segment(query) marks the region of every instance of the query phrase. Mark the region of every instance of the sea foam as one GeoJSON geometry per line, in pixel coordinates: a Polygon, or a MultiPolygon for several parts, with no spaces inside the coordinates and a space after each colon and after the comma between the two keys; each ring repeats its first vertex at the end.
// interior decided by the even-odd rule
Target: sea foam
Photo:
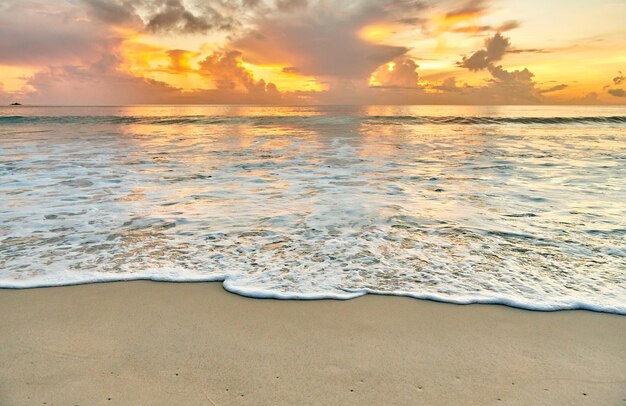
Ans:
{"type": "Polygon", "coordinates": [[[626,159],[626,122],[623,108],[592,108],[518,107],[514,108],[388,107],[358,107],[133,107],[0,109],[0,287],[19,288],[144,279],[163,281],[222,281],[226,290],[246,296],[288,299],[348,299],[367,294],[399,295],[455,303],[493,303],[538,310],[583,309],[626,314],[626,159]]]}

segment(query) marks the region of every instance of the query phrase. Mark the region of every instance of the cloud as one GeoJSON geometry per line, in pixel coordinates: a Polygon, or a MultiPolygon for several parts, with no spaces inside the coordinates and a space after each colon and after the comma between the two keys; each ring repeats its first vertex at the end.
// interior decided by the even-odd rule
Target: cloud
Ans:
{"type": "Polygon", "coordinates": [[[510,46],[510,41],[499,33],[496,33],[492,38],[488,38],[485,43],[487,55],[489,62],[497,61],[501,59],[504,55],[506,51],[510,46]]]}
{"type": "Polygon", "coordinates": [[[570,87],[566,84],[560,84],[548,88],[546,89],[541,89],[540,92],[545,94],[546,93],[554,92],[562,90],[568,87],[570,87]]]}
{"type": "Polygon", "coordinates": [[[139,104],[166,103],[177,98],[179,91],[171,86],[153,80],[135,77],[118,71],[114,69],[115,61],[104,62],[86,67],[70,66],[52,67],[36,74],[28,80],[28,85],[36,90],[25,96],[28,102],[39,104],[59,104],[64,105],[87,104],[139,104]]]}
{"type": "Polygon", "coordinates": [[[499,26],[485,25],[468,25],[454,28],[450,31],[457,33],[477,34],[492,31],[501,32],[505,32],[519,27],[520,23],[517,21],[509,21],[499,26]]]}
{"type": "Polygon", "coordinates": [[[438,85],[430,85],[430,89],[438,90],[442,93],[464,93],[472,89],[472,87],[466,84],[463,86],[459,86],[456,77],[449,77],[445,79],[438,85]]]}
{"type": "Polygon", "coordinates": [[[418,87],[418,75],[417,71],[418,65],[412,59],[404,58],[388,64],[383,65],[374,72],[373,77],[382,87],[413,88],[418,87]]]}
{"type": "Polygon", "coordinates": [[[286,67],[282,68],[282,70],[283,73],[292,74],[299,74],[302,72],[296,67],[286,67]]]}
{"type": "Polygon", "coordinates": [[[379,2],[378,1],[381,12],[391,20],[398,21],[397,17],[410,18],[416,18],[414,13],[421,13],[432,5],[429,2],[421,0],[384,0],[379,2]]]}
{"type": "Polygon", "coordinates": [[[488,0],[470,0],[465,2],[462,6],[446,13],[444,18],[449,21],[459,21],[476,18],[484,14],[487,8],[488,0]]]}
{"type": "Polygon", "coordinates": [[[535,103],[541,101],[543,91],[536,87],[533,80],[534,74],[527,69],[508,71],[499,66],[495,66],[492,64],[487,67],[493,78],[491,84],[488,88],[491,97],[503,103],[517,103],[524,102],[535,103]]]}
{"type": "Polygon", "coordinates": [[[231,55],[224,55],[206,63],[203,73],[209,76],[213,74],[209,65],[225,65],[232,64],[230,73],[220,72],[217,77],[210,76],[217,82],[217,89],[197,90],[184,92],[163,82],[134,76],[116,69],[117,61],[111,60],[85,67],[70,66],[52,67],[33,76],[27,83],[36,90],[25,96],[25,100],[30,103],[71,105],[82,104],[107,104],[111,105],[130,104],[258,104],[289,102],[295,102],[295,100],[279,93],[273,84],[265,84],[263,80],[255,81],[251,74],[242,71],[233,61],[235,57],[231,55]]]}
{"type": "Polygon", "coordinates": [[[502,83],[513,82],[530,82],[534,75],[527,69],[511,71],[507,71],[500,66],[489,65],[488,69],[494,78],[498,80],[502,83]]]}
{"type": "Polygon", "coordinates": [[[277,9],[283,12],[292,12],[297,10],[306,8],[308,4],[308,0],[277,0],[275,5],[277,9]]]}
{"type": "Polygon", "coordinates": [[[7,1],[0,3],[0,65],[36,66],[41,65],[94,62],[114,44],[119,40],[119,35],[110,30],[107,26],[90,22],[82,8],[52,4],[41,1],[7,1]]]}
{"type": "Polygon", "coordinates": [[[295,68],[303,75],[317,76],[336,85],[350,81],[361,82],[365,86],[370,75],[378,67],[403,55],[409,50],[405,47],[375,44],[360,37],[357,33],[367,25],[381,20],[381,16],[395,16],[400,7],[416,6],[405,2],[393,2],[394,7],[389,9],[391,2],[372,3],[363,2],[357,4],[337,3],[334,8],[318,6],[300,10],[297,19],[290,15],[278,14],[259,17],[252,22],[255,28],[234,39],[232,46],[241,51],[249,62],[262,65],[272,65],[279,64],[295,68]]]}
{"type": "Polygon", "coordinates": [[[458,65],[469,69],[470,70],[475,71],[484,69],[488,67],[490,63],[489,55],[486,50],[480,50],[475,52],[469,57],[463,57],[463,59],[458,65]]]}
{"type": "Polygon", "coordinates": [[[567,102],[569,104],[578,104],[583,105],[598,104],[600,103],[599,96],[597,92],[590,92],[585,95],[585,96],[572,99],[567,102]]]}
{"type": "Polygon", "coordinates": [[[230,1],[218,0],[214,1],[192,0],[80,0],[86,4],[90,16],[98,21],[119,26],[131,25],[139,30],[162,35],[173,34],[203,34],[209,32],[231,31],[240,26],[243,17],[247,11],[256,9],[262,2],[252,0],[230,1]]]}
{"type": "Polygon", "coordinates": [[[520,27],[520,22],[515,20],[511,20],[504,23],[496,28],[498,32],[504,32],[512,30],[520,27]]]}
{"type": "Polygon", "coordinates": [[[529,48],[523,49],[515,48],[514,48],[507,49],[506,53],[514,53],[518,54],[525,53],[547,53],[552,51],[546,50],[548,49],[535,48],[529,48]]]}
{"type": "MultiPolygon", "coordinates": [[[[31,64],[41,70],[27,80],[25,90],[19,94],[20,98],[32,103],[75,104],[198,103],[262,103],[277,102],[288,99],[279,92],[274,84],[255,79],[242,65],[241,54],[234,52],[215,53],[202,61],[200,70],[193,68],[191,61],[200,55],[196,52],[179,49],[157,50],[168,57],[169,65],[157,68],[150,68],[152,72],[163,72],[171,74],[193,73],[201,75],[213,82],[218,89],[184,91],[160,81],[141,77],[122,70],[125,63],[122,47],[126,38],[115,28],[123,26],[133,31],[142,30],[152,22],[155,30],[193,31],[203,29],[207,23],[194,20],[179,6],[183,2],[150,0],[122,1],[82,0],[83,7],[75,7],[70,3],[51,3],[38,1],[4,2],[0,1],[0,37],[0,64],[21,66],[31,64]],[[163,6],[145,23],[138,14],[139,8],[159,3],[163,6]]],[[[193,9],[204,18],[210,14],[209,7],[205,4],[193,9]]],[[[213,2],[225,5],[224,9],[231,7],[229,2],[213,2]]],[[[8,98],[4,91],[1,98],[8,98]]]]}
{"type": "Polygon", "coordinates": [[[623,89],[609,89],[608,92],[611,95],[617,97],[626,97],[626,91],[623,89]]]}
{"type": "Polygon", "coordinates": [[[165,0],[156,13],[151,16],[146,25],[146,30],[156,33],[204,33],[212,29],[219,30],[231,29],[234,23],[234,21],[223,16],[216,10],[210,6],[205,6],[202,14],[195,14],[187,9],[181,0],[165,0]]]}
{"type": "Polygon", "coordinates": [[[396,20],[396,22],[408,25],[415,26],[421,26],[427,23],[429,19],[418,17],[410,17],[406,18],[403,18],[396,20]]]}
{"type": "Polygon", "coordinates": [[[256,81],[253,76],[252,73],[244,68],[240,51],[232,51],[216,52],[209,56],[201,62],[199,72],[203,75],[210,77],[215,84],[218,90],[225,91],[244,91],[248,93],[259,94],[267,93],[278,94],[276,86],[272,83],[266,83],[263,79],[256,81]]]}
{"type": "Polygon", "coordinates": [[[195,70],[191,67],[191,60],[199,55],[197,52],[193,52],[185,50],[177,49],[166,50],[166,54],[168,55],[170,63],[168,69],[171,72],[176,73],[180,73],[191,72],[195,70]]]}
{"type": "MultiPolygon", "coordinates": [[[[516,49],[502,33],[519,27],[518,21],[489,25],[480,20],[489,10],[489,0],[444,0],[440,2],[407,0],[178,0],[0,0],[0,65],[28,66],[28,72],[39,70],[17,94],[0,90],[0,100],[16,98],[29,102],[74,104],[81,103],[281,103],[285,102],[336,103],[465,103],[469,104],[534,103],[550,100],[550,95],[566,88],[566,84],[538,85],[532,72],[527,69],[507,69],[503,61],[510,52],[516,54],[547,52],[542,49],[516,49]],[[484,46],[462,58],[456,65],[484,77],[483,84],[459,83],[451,71],[441,71],[425,78],[418,74],[419,49],[411,50],[396,41],[404,36],[388,37],[401,29],[416,35],[416,44],[421,44],[419,28],[423,36],[431,39],[445,32],[454,32],[472,35],[487,34],[484,46]],[[246,63],[257,65],[259,71],[288,82],[290,87],[299,80],[315,80],[328,86],[328,91],[280,92],[274,84],[254,76],[246,63]],[[206,37],[206,45],[194,50],[179,49],[187,36],[193,36],[191,44],[206,37]],[[429,24],[441,24],[441,31],[429,30],[429,24]],[[163,44],[178,44],[169,49],[163,44]]],[[[620,72],[600,95],[608,101],[621,102],[614,97],[624,97],[625,76],[620,72]]]]}
{"type": "Polygon", "coordinates": [[[490,37],[485,40],[485,48],[475,52],[469,57],[463,57],[463,60],[457,64],[459,65],[473,71],[481,70],[489,67],[494,62],[501,60],[507,50],[510,46],[510,41],[499,33],[497,33],[492,37],[490,37]]]}
{"type": "Polygon", "coordinates": [[[622,71],[619,71],[617,76],[612,78],[612,83],[607,85],[602,88],[607,89],[607,93],[615,97],[620,97],[618,98],[626,97],[626,90],[619,88],[611,88],[609,87],[614,86],[620,85],[626,81],[626,77],[623,75],[622,71]]]}
{"type": "Polygon", "coordinates": [[[457,33],[482,33],[484,32],[493,30],[493,27],[489,25],[484,25],[480,26],[474,25],[470,25],[466,26],[463,26],[455,28],[454,28],[450,31],[457,33]]]}
{"type": "MultiPolygon", "coordinates": [[[[162,82],[134,75],[121,69],[124,64],[122,46],[126,38],[115,29],[120,26],[141,30],[145,25],[137,13],[138,7],[151,2],[128,1],[106,2],[99,0],[84,0],[82,8],[72,7],[70,3],[47,3],[36,1],[0,2],[0,40],[0,64],[21,66],[31,65],[41,70],[27,80],[25,90],[19,94],[20,98],[32,103],[75,104],[196,103],[265,103],[284,99],[273,84],[254,80],[251,73],[243,69],[240,54],[225,54],[220,57],[210,56],[203,61],[201,72],[192,67],[191,60],[199,55],[195,52],[179,49],[161,50],[169,59],[169,65],[154,70],[173,74],[190,73],[201,74],[215,83],[218,89],[184,91],[162,82]]],[[[182,19],[160,20],[159,29],[194,30],[194,22],[183,15],[182,19]],[[187,25],[179,26],[180,21],[187,25]]],[[[177,2],[164,2],[164,8],[160,12],[171,12],[177,2]]],[[[205,6],[201,15],[207,15],[205,6]]],[[[4,91],[3,99],[8,97],[4,91]]]]}
{"type": "Polygon", "coordinates": [[[471,71],[487,70],[491,76],[488,86],[478,88],[473,91],[477,96],[490,102],[503,103],[536,103],[542,101],[544,93],[560,90],[567,85],[559,85],[549,89],[539,89],[533,80],[534,74],[526,68],[519,70],[508,71],[501,66],[494,63],[500,61],[511,48],[510,40],[499,33],[497,33],[485,40],[485,48],[475,52],[469,57],[465,57],[456,65],[466,68],[471,71]]]}
{"type": "Polygon", "coordinates": [[[143,26],[143,22],[138,14],[132,1],[98,0],[82,0],[86,7],[88,14],[95,19],[102,22],[119,26],[124,26],[128,25],[137,26],[143,26]]]}

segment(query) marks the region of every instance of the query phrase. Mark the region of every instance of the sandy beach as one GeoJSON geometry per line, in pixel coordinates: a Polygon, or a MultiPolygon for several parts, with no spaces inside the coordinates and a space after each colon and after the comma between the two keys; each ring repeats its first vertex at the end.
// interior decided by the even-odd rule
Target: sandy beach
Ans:
{"type": "Polygon", "coordinates": [[[56,405],[289,404],[482,404],[609,405],[626,404],[626,317],[582,311],[534,312],[493,305],[453,305],[398,297],[368,296],[348,301],[281,301],[244,298],[224,291],[219,283],[160,283],[140,281],[24,290],[0,290],[0,365],[0,403],[4,405],[56,405]]]}

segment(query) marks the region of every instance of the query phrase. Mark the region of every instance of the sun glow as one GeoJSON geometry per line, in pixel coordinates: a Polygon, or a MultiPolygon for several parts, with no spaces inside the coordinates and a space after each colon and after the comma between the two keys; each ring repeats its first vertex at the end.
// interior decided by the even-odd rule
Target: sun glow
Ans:
{"type": "Polygon", "coordinates": [[[41,69],[30,67],[21,67],[0,65],[0,91],[9,92],[19,92],[31,90],[27,80],[39,71],[41,69]]]}
{"type": "Polygon", "coordinates": [[[375,43],[384,42],[388,41],[390,37],[396,34],[398,27],[394,25],[382,25],[377,24],[373,25],[369,25],[364,27],[358,32],[358,36],[364,40],[375,43]]]}

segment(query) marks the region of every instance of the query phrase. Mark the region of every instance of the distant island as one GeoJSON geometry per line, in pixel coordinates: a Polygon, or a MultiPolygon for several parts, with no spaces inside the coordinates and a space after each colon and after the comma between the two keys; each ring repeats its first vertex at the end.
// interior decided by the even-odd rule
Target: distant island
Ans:
{"type": "Polygon", "coordinates": [[[12,106],[18,106],[22,104],[18,102],[14,102],[14,103],[9,104],[12,106]]]}

